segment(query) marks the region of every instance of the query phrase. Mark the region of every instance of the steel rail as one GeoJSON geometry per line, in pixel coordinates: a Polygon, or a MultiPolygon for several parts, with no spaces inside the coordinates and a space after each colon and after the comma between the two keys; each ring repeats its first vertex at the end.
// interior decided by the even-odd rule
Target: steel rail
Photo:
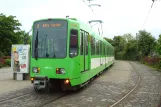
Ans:
{"type": "Polygon", "coordinates": [[[129,62],[133,69],[132,71],[134,71],[138,74],[138,80],[135,86],[125,95],[117,101],[108,107],[113,107],[117,105],[122,101],[127,98],[130,94],[133,94],[131,93],[135,91],[133,90],[137,90],[136,89],[139,85],[141,80],[141,76],[139,72],[136,71],[138,70],[135,70],[135,69],[131,62],[129,62]]]}

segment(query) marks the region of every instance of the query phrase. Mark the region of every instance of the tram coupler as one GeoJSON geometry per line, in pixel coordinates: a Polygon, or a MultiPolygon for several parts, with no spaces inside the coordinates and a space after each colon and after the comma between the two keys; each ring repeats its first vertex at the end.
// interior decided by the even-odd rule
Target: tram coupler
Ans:
{"type": "Polygon", "coordinates": [[[37,91],[46,89],[48,87],[49,79],[47,77],[37,76],[36,76],[33,82],[33,84],[36,91],[37,89],[37,91]]]}

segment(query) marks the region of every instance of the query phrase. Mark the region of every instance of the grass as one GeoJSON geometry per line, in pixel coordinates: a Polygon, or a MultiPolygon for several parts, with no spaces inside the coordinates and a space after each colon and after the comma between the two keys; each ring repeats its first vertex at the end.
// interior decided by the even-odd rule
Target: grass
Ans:
{"type": "Polygon", "coordinates": [[[161,67],[160,69],[159,65],[151,65],[146,62],[141,61],[142,64],[146,64],[145,65],[158,71],[161,72],[161,67]]]}

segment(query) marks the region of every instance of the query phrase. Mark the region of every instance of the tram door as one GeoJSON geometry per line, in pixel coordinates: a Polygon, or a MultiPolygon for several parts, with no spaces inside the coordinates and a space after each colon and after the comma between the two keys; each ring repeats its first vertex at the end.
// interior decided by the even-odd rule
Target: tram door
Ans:
{"type": "Polygon", "coordinates": [[[80,56],[81,58],[80,57],[81,68],[81,72],[85,72],[85,71],[89,70],[89,61],[88,48],[88,33],[84,31],[81,31],[81,39],[79,40],[81,40],[80,44],[81,42],[80,51],[80,56]]]}

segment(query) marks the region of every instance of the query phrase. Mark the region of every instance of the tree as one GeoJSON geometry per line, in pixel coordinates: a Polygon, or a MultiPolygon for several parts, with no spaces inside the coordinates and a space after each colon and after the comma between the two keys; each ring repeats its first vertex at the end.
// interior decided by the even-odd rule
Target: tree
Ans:
{"type": "Polygon", "coordinates": [[[18,44],[23,43],[24,35],[26,35],[24,31],[20,31],[22,30],[20,28],[21,24],[18,20],[17,21],[15,16],[7,16],[1,13],[0,16],[0,53],[6,55],[10,55],[11,49],[11,45],[14,44],[18,44]]]}
{"type": "Polygon", "coordinates": [[[126,43],[130,42],[134,40],[134,37],[129,33],[125,34],[124,33],[123,37],[126,42],[126,43]]]}
{"type": "Polygon", "coordinates": [[[115,50],[115,58],[118,59],[124,59],[124,50],[126,42],[126,40],[121,36],[115,36],[113,39],[114,42],[113,43],[115,50]]]}
{"type": "Polygon", "coordinates": [[[146,56],[147,56],[153,52],[154,52],[155,47],[156,43],[155,44],[155,39],[156,38],[152,37],[151,33],[148,32],[144,30],[140,30],[137,36],[138,36],[138,46],[139,52],[141,55],[141,57],[146,56]]]}
{"type": "Polygon", "coordinates": [[[157,42],[156,46],[156,50],[161,56],[161,34],[160,34],[158,39],[157,42]]]}
{"type": "Polygon", "coordinates": [[[113,47],[114,45],[114,41],[112,39],[104,37],[105,40],[109,42],[113,47]]]}
{"type": "Polygon", "coordinates": [[[137,48],[136,44],[137,46],[136,41],[135,39],[132,40],[130,40],[125,46],[125,51],[124,49],[125,54],[126,58],[125,56],[126,60],[137,60],[137,48]]]}
{"type": "Polygon", "coordinates": [[[123,51],[125,46],[126,40],[121,36],[114,36],[113,41],[114,41],[114,45],[117,51],[123,51]]]}

